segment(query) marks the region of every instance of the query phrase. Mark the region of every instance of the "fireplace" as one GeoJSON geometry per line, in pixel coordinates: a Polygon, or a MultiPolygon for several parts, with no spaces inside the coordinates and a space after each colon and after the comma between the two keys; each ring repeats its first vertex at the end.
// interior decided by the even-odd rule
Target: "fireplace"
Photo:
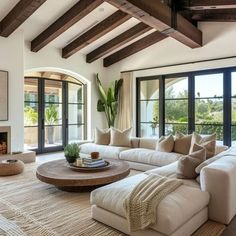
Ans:
{"type": "Polygon", "coordinates": [[[8,126],[0,126],[0,155],[8,154],[11,153],[11,128],[8,126]]]}

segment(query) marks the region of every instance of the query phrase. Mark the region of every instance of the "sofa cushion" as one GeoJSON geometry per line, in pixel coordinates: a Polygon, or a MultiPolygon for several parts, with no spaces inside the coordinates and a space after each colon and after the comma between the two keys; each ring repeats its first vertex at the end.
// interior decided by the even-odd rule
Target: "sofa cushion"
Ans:
{"type": "Polygon", "coordinates": [[[110,142],[110,146],[116,146],[121,147],[119,146],[126,147],[131,147],[131,139],[130,135],[131,135],[132,128],[131,128],[121,131],[112,127],[111,130],[110,142]]]}
{"type": "Polygon", "coordinates": [[[81,153],[90,154],[92,152],[99,152],[101,157],[104,158],[113,158],[118,159],[120,152],[124,150],[128,150],[130,148],[126,147],[119,147],[104,145],[98,145],[94,143],[86,143],[81,145],[80,144],[81,151],[80,151],[81,153]]]}
{"type": "Polygon", "coordinates": [[[200,145],[206,149],[206,158],[210,158],[214,156],[215,155],[216,143],[216,134],[208,135],[201,136],[195,132],[193,132],[192,138],[191,142],[190,153],[193,152],[193,147],[195,143],[200,145]]]}
{"type": "Polygon", "coordinates": [[[173,153],[162,152],[154,150],[147,149],[141,148],[137,148],[139,149],[132,149],[124,151],[121,152],[119,158],[122,160],[126,160],[126,161],[142,163],[152,165],[158,166],[162,166],[167,165],[176,161],[180,158],[181,154],[173,153]]]}
{"type": "MultiPolygon", "coordinates": [[[[207,192],[203,192],[197,188],[193,188],[185,185],[182,185],[177,189],[161,201],[158,207],[157,214],[158,223],[150,227],[157,231],[166,235],[170,235],[172,233],[190,219],[197,213],[207,206],[209,199],[209,195],[207,192]]],[[[95,190],[91,193],[91,203],[96,205],[101,208],[105,209],[116,214],[120,216],[125,217],[125,211],[123,205],[124,200],[138,183],[147,177],[147,175],[143,173],[125,179],[109,185],[99,188],[95,190]]]]}
{"type": "Polygon", "coordinates": [[[189,152],[191,144],[192,135],[184,135],[184,134],[180,132],[176,132],[175,136],[174,147],[173,152],[180,153],[185,155],[189,154],[189,152]]]}
{"type": "Polygon", "coordinates": [[[178,178],[185,179],[194,179],[196,178],[198,174],[195,172],[195,168],[206,159],[206,149],[196,144],[194,144],[193,151],[192,153],[186,156],[180,157],[182,158],[178,161],[177,176],[178,178]]]}
{"type": "Polygon", "coordinates": [[[141,148],[150,149],[155,150],[157,145],[158,139],[154,138],[150,138],[145,137],[141,138],[140,137],[139,148],[141,148]]]}
{"type": "Polygon", "coordinates": [[[110,141],[110,129],[102,129],[96,128],[95,131],[95,144],[104,145],[109,145],[110,141]]]}
{"type": "Polygon", "coordinates": [[[170,136],[163,136],[159,139],[157,147],[157,151],[166,152],[172,152],[174,147],[174,139],[173,135],[168,135],[170,136]]]}

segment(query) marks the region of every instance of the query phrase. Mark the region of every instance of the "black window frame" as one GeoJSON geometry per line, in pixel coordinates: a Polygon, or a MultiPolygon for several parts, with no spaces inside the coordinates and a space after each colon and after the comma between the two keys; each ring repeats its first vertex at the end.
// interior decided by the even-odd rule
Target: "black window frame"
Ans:
{"type": "Polygon", "coordinates": [[[192,71],[177,73],[172,73],[168,74],[158,75],[143,77],[136,77],[136,130],[136,134],[139,138],[140,134],[140,82],[143,81],[159,79],[159,136],[165,135],[165,79],[171,77],[188,77],[188,133],[191,133],[195,131],[195,76],[205,75],[210,74],[214,74],[223,73],[223,83],[222,87],[223,93],[223,141],[224,145],[231,146],[231,138],[232,116],[231,112],[232,106],[231,84],[232,78],[232,72],[236,72],[236,67],[228,67],[224,68],[220,68],[201,70],[192,71]]]}
{"type": "Polygon", "coordinates": [[[38,154],[43,153],[59,151],[62,151],[69,142],[69,126],[68,122],[69,116],[69,102],[68,93],[69,95],[68,87],[68,83],[72,84],[81,85],[83,90],[83,102],[78,104],[80,104],[83,106],[84,122],[80,124],[75,124],[83,126],[83,131],[84,135],[83,139],[86,140],[87,138],[87,88],[86,84],[85,84],[80,81],[78,83],[70,81],[53,79],[43,77],[25,76],[24,78],[25,80],[29,79],[33,79],[37,80],[38,90],[38,98],[37,102],[26,101],[24,97],[24,103],[34,103],[38,105],[38,126],[24,126],[24,128],[33,127],[38,127],[38,148],[29,149],[34,151],[38,154]],[[52,102],[55,104],[62,105],[62,124],[53,126],[58,126],[62,127],[62,145],[53,147],[44,147],[45,128],[46,126],[44,122],[44,116],[45,104],[53,104],[50,102],[45,102],[45,80],[57,81],[62,83],[62,102],[52,102]]]}

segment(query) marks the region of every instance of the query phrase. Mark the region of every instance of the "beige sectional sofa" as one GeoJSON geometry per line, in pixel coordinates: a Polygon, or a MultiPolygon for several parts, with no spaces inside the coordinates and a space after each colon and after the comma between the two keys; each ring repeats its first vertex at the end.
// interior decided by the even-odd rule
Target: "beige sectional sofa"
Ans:
{"type": "Polygon", "coordinates": [[[99,221],[117,229],[126,234],[137,236],[145,235],[152,236],[152,235],[159,236],[169,235],[174,236],[189,236],[194,232],[205,222],[209,219],[224,224],[228,224],[236,213],[236,184],[236,148],[230,148],[230,149],[218,155],[219,159],[201,169],[200,176],[200,184],[195,180],[183,180],[184,184],[171,193],[165,198],[161,202],[157,209],[157,224],[151,226],[147,229],[130,233],[123,205],[124,200],[138,183],[148,176],[149,173],[154,173],[171,178],[176,178],[177,162],[147,171],[145,172],[97,189],[91,193],[92,213],[92,217],[99,221]]]}
{"type": "MultiPolygon", "coordinates": [[[[156,148],[158,139],[152,138],[143,138],[131,137],[131,147],[121,147],[106,145],[102,145],[96,144],[92,141],[87,142],[83,142],[80,146],[81,150],[81,153],[88,154],[92,152],[99,152],[101,157],[106,158],[113,158],[123,160],[129,163],[131,168],[142,171],[146,171],[155,168],[167,165],[177,161],[183,154],[172,152],[169,153],[157,151],[156,148]]],[[[217,146],[216,153],[223,151],[225,146],[217,146]]]]}
{"type": "Polygon", "coordinates": [[[131,168],[147,172],[145,172],[97,189],[91,193],[92,217],[99,221],[117,229],[126,234],[137,236],[145,235],[152,236],[152,235],[161,236],[167,235],[174,236],[189,236],[194,232],[205,222],[209,219],[227,225],[236,214],[236,184],[236,148],[231,148],[225,151],[226,146],[216,146],[215,161],[201,169],[200,173],[199,184],[195,179],[187,180],[183,180],[184,184],[177,189],[162,200],[157,210],[157,224],[153,225],[147,229],[130,233],[123,205],[125,199],[134,188],[136,186],[151,173],[155,173],[159,175],[171,178],[176,178],[176,173],[178,161],[183,154],[171,152],[171,153],[160,152],[156,150],[157,139],[147,138],[131,138],[131,147],[119,147],[104,145],[98,145],[91,142],[80,145],[82,153],[90,154],[93,151],[98,151],[102,157],[109,158],[116,158],[128,162],[131,168]]]}

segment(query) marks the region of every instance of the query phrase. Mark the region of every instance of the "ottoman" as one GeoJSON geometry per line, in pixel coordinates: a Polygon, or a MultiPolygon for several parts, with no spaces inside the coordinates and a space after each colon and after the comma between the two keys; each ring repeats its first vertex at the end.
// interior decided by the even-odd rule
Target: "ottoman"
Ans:
{"type": "Polygon", "coordinates": [[[0,162],[0,176],[7,176],[16,175],[22,173],[24,169],[24,163],[22,161],[18,160],[4,160],[0,162]]]}

